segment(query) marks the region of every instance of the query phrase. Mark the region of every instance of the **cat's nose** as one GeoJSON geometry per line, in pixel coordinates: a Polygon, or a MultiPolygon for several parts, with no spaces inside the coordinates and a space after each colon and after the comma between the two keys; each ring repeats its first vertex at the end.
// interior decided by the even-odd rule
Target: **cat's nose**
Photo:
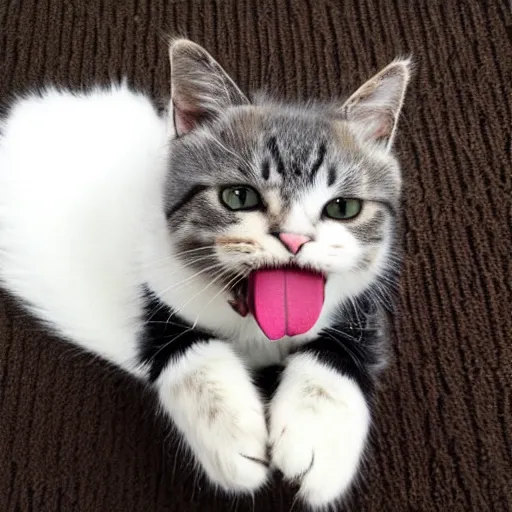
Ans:
{"type": "Polygon", "coordinates": [[[287,248],[292,254],[296,255],[303,245],[311,240],[311,238],[305,235],[293,233],[280,232],[276,234],[280,240],[287,248]]]}

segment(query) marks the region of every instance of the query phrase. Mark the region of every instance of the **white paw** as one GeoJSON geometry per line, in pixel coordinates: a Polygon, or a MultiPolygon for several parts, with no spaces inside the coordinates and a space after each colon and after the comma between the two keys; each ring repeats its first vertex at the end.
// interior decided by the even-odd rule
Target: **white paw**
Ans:
{"type": "Polygon", "coordinates": [[[357,471],[365,443],[370,421],[368,406],[358,386],[351,380],[317,362],[313,356],[304,354],[292,357],[286,369],[270,408],[270,438],[272,464],[280,470],[286,479],[300,484],[299,495],[311,507],[324,507],[341,498],[350,485],[357,471]]]}
{"type": "Polygon", "coordinates": [[[211,482],[227,491],[252,492],[264,484],[268,476],[267,445],[268,437],[263,405],[243,365],[224,343],[214,343],[193,348],[182,361],[168,369],[160,380],[160,398],[165,408],[171,415],[211,482]]]}

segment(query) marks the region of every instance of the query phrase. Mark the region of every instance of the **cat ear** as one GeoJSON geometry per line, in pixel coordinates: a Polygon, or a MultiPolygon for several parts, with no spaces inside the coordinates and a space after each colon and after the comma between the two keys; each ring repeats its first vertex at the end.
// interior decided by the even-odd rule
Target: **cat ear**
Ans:
{"type": "Polygon", "coordinates": [[[172,42],[169,49],[171,69],[171,97],[175,128],[178,136],[188,133],[204,121],[212,120],[223,112],[227,107],[235,105],[248,104],[248,100],[223,69],[204,48],[186,39],[177,39],[172,42]]]}
{"type": "Polygon", "coordinates": [[[410,76],[411,63],[409,59],[392,62],[364,84],[345,102],[342,108],[343,113],[347,120],[354,123],[355,128],[364,140],[368,140],[383,145],[387,150],[391,147],[395,130],[404,99],[405,93],[410,76]]]}

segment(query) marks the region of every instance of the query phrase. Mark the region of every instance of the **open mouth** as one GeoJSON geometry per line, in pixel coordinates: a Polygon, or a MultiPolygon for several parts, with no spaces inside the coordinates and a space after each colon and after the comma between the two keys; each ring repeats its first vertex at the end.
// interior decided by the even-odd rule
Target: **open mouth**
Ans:
{"type": "Polygon", "coordinates": [[[230,302],[231,306],[243,317],[251,313],[266,336],[271,340],[278,340],[286,336],[296,336],[304,333],[311,329],[319,318],[324,301],[325,276],[320,273],[292,266],[274,268],[264,268],[253,271],[243,283],[233,291],[233,298],[230,302]]]}

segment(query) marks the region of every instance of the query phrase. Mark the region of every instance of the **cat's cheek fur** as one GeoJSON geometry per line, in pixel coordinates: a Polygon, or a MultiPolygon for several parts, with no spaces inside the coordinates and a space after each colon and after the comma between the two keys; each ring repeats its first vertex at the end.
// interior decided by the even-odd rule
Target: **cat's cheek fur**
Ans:
{"type": "Polygon", "coordinates": [[[211,482],[228,492],[253,492],[266,482],[268,474],[266,455],[267,431],[263,404],[244,364],[227,343],[216,340],[196,344],[177,360],[169,363],[156,382],[160,402],[167,414],[171,416],[176,426],[188,443],[195,457],[211,482]]]}
{"type": "Polygon", "coordinates": [[[354,381],[320,362],[311,354],[297,354],[290,358],[277,391],[270,404],[270,438],[272,465],[278,468],[288,480],[300,484],[299,495],[310,507],[319,508],[330,505],[344,496],[356,475],[364,448],[370,424],[370,411],[362,391],[354,381]]]}

